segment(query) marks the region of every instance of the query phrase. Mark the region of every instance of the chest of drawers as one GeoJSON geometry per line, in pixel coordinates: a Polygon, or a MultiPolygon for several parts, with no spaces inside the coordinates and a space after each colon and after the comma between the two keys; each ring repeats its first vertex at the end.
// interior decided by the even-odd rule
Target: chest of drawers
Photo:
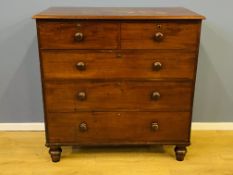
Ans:
{"type": "Polygon", "coordinates": [[[67,146],[78,145],[82,146],[101,145],[136,145],[141,144],[145,145],[152,144],[175,145],[176,160],[183,160],[186,153],[186,148],[190,143],[190,131],[194,90],[200,35],[201,23],[204,17],[184,8],[57,8],[46,10],[34,16],[37,27],[43,90],[46,136],[46,144],[50,149],[51,160],[55,162],[60,161],[61,151],[61,146],[67,146]]]}

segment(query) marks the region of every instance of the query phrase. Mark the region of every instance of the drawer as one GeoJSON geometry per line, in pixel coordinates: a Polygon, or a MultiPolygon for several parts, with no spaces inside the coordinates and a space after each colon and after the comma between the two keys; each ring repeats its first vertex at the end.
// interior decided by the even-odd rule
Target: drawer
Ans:
{"type": "Polygon", "coordinates": [[[48,141],[51,143],[73,143],[82,145],[95,144],[141,144],[175,142],[188,142],[189,136],[190,116],[190,112],[81,112],[79,113],[49,113],[47,118],[48,132],[48,141]]]}
{"type": "Polygon", "coordinates": [[[118,47],[119,29],[119,23],[103,22],[53,22],[42,21],[38,23],[38,32],[40,40],[40,48],[43,49],[115,49],[118,47]]]}
{"type": "Polygon", "coordinates": [[[201,22],[197,21],[189,22],[182,21],[180,22],[174,21],[166,22],[162,21],[160,22],[153,22],[137,23],[139,22],[123,23],[121,25],[121,48],[124,49],[179,49],[196,50],[199,40],[199,34],[201,22]]]}
{"type": "Polygon", "coordinates": [[[108,111],[117,110],[144,111],[189,111],[191,108],[192,86],[192,82],[171,82],[149,81],[128,82],[102,81],[78,81],[74,82],[62,81],[54,81],[45,84],[46,106],[48,112],[63,112],[86,111],[108,111]]]}
{"type": "Polygon", "coordinates": [[[44,79],[51,79],[55,78],[60,79],[106,79],[118,78],[151,79],[174,78],[184,78],[193,79],[194,75],[194,71],[196,62],[195,53],[190,52],[156,51],[132,51],[127,50],[123,51],[122,50],[114,51],[55,51],[46,51],[41,52],[42,61],[44,74],[44,79]]]}

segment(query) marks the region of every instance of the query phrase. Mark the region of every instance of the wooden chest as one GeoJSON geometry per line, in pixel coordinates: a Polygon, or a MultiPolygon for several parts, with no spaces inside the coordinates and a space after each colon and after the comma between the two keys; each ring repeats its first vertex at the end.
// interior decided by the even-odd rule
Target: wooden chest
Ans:
{"type": "Polygon", "coordinates": [[[37,23],[37,27],[42,79],[45,117],[46,133],[46,144],[50,149],[52,161],[56,162],[60,160],[61,146],[78,145],[84,146],[99,145],[159,144],[166,145],[176,145],[175,150],[177,160],[183,160],[186,153],[186,148],[190,143],[190,131],[195,80],[200,36],[201,24],[204,17],[184,8],[57,8],[46,10],[34,16],[37,23]]]}

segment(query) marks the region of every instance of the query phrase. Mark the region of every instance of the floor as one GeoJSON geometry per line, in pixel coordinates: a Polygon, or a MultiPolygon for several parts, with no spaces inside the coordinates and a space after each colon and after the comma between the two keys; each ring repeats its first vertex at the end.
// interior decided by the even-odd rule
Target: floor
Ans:
{"type": "Polygon", "coordinates": [[[66,147],[63,149],[62,158],[59,163],[52,163],[48,154],[48,150],[44,145],[44,132],[0,132],[0,175],[64,175],[133,175],[137,175],[141,174],[146,175],[216,175],[233,175],[233,131],[192,131],[192,145],[188,149],[185,161],[181,162],[176,161],[174,157],[173,147],[171,146],[132,147],[110,148],[76,148],[66,147]]]}

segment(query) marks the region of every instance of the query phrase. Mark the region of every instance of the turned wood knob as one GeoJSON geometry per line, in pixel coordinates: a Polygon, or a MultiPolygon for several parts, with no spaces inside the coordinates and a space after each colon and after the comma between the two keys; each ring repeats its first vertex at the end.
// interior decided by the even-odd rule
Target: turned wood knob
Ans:
{"type": "Polygon", "coordinates": [[[155,91],[155,92],[152,93],[151,98],[151,99],[156,101],[156,100],[160,99],[160,93],[155,91]]]}
{"type": "Polygon", "coordinates": [[[156,71],[157,71],[161,70],[162,66],[162,63],[158,62],[154,62],[153,65],[153,70],[156,71]]]}
{"type": "Polygon", "coordinates": [[[81,102],[82,101],[86,100],[86,93],[82,91],[80,92],[78,92],[78,98],[81,102]]]}
{"type": "Polygon", "coordinates": [[[79,42],[83,40],[84,38],[84,37],[83,33],[79,32],[75,33],[75,37],[74,35],[75,41],[79,42]]]}
{"type": "Polygon", "coordinates": [[[88,130],[87,124],[83,122],[83,124],[82,122],[79,126],[79,128],[81,132],[84,132],[88,130]]]}
{"type": "Polygon", "coordinates": [[[158,41],[162,41],[164,38],[164,37],[163,33],[159,32],[157,32],[154,36],[154,40],[160,42],[158,41]]]}
{"type": "Polygon", "coordinates": [[[152,122],[151,127],[152,130],[154,131],[158,131],[159,127],[158,123],[156,122],[152,122]]]}
{"type": "Polygon", "coordinates": [[[81,71],[86,70],[86,64],[83,62],[79,62],[76,64],[76,68],[81,71]]]}

